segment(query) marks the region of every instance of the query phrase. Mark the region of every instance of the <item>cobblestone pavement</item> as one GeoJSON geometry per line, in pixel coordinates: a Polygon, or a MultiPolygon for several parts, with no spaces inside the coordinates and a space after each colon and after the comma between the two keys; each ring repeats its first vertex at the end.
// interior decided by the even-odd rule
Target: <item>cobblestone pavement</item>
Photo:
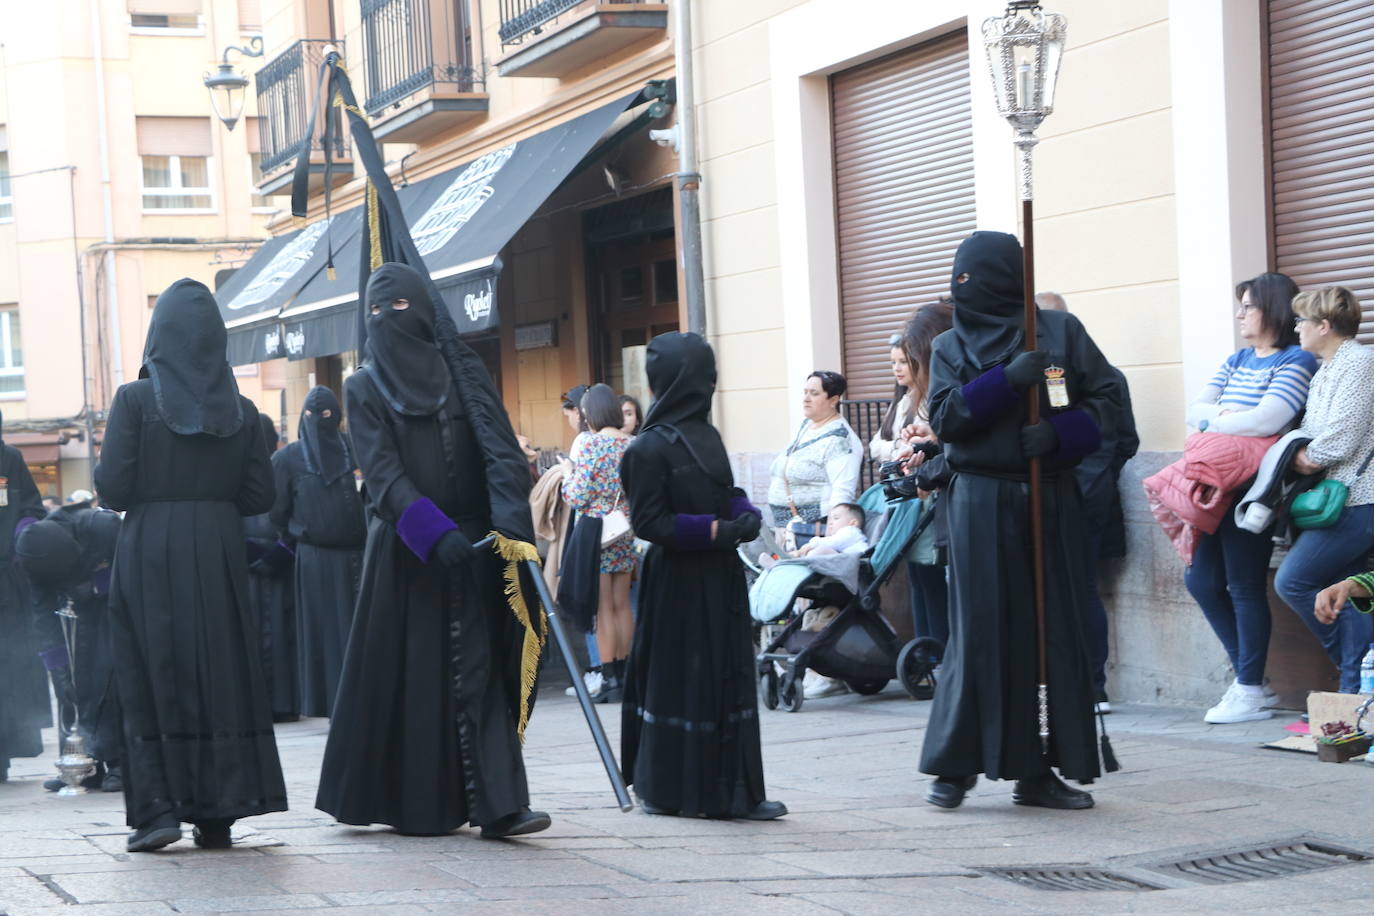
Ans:
{"type": "MultiPolygon", "coordinates": [[[[769,795],[789,804],[791,816],[769,824],[686,820],[619,813],[574,702],[549,689],[539,700],[526,745],[532,796],[555,817],[551,831],[518,841],[482,841],[469,829],[447,838],[408,838],[381,829],[342,828],[311,807],[327,723],[316,718],[278,727],[292,810],[236,825],[236,849],[199,851],[186,839],[156,854],[127,855],[121,798],[97,793],[67,800],[41,791],[56,754],[15,762],[10,783],[0,785],[0,911],[16,916],[286,911],[335,908],[370,914],[450,913],[982,913],[994,909],[1020,913],[1281,911],[1332,914],[1367,910],[1374,865],[1335,858],[1333,867],[1293,876],[1212,884],[1155,866],[1199,855],[1308,839],[1374,854],[1374,766],[1322,764],[1306,755],[1259,749],[1259,741],[1280,737],[1290,717],[1238,726],[1204,726],[1200,711],[1126,706],[1108,718],[1124,770],[1095,784],[1096,810],[1062,813],[1012,806],[1009,783],[980,783],[959,811],[938,810],[921,802],[927,781],[915,769],[929,704],[911,701],[893,683],[882,695],[808,701],[798,714],[762,711],[769,795]],[[1058,866],[1111,871],[1129,890],[1061,891],[1025,886],[990,870],[1024,866],[1058,866]]],[[[614,738],[618,709],[600,707],[614,738]]]]}

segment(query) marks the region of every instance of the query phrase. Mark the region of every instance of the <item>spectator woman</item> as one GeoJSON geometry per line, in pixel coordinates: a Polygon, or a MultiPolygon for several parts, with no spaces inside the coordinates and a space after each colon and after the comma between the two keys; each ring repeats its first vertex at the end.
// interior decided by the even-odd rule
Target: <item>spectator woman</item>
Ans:
{"type": "Polygon", "coordinates": [[[883,417],[881,424],[869,442],[869,456],[874,463],[880,466],[896,459],[899,454],[910,450],[902,436],[903,429],[912,424],[916,418],[916,411],[912,405],[920,402],[921,398],[912,393],[915,371],[902,333],[896,333],[889,339],[890,351],[889,356],[895,383],[891,402],[883,417]]]}
{"type": "Polygon", "coordinates": [[[792,443],[772,462],[768,495],[770,516],[773,526],[792,530],[799,547],[812,537],[823,534],[829,510],[834,505],[855,500],[863,454],[863,444],[840,413],[838,404],[848,388],[844,375],[828,370],[816,370],[808,376],[804,385],[802,403],[804,418],[792,443]]]}
{"type": "MultiPolygon", "coordinates": [[[[1293,428],[1305,403],[1317,360],[1297,344],[1292,303],[1298,287],[1287,275],[1268,272],[1238,285],[1236,293],[1240,303],[1236,316],[1245,346],[1227,359],[1188,410],[1188,422],[1200,431],[1266,437],[1283,433],[1293,428]]],[[[1215,725],[1269,719],[1271,698],[1264,691],[1264,669],[1272,627],[1265,584],[1273,545],[1269,533],[1256,534],[1240,529],[1228,511],[1216,532],[1199,536],[1193,563],[1185,574],[1186,586],[1224,647],[1235,672],[1235,680],[1218,703],[1207,711],[1204,720],[1215,725]]]]}
{"type": "Polygon", "coordinates": [[[1274,589],[1316,635],[1339,670],[1341,693],[1359,693],[1360,663],[1374,636],[1370,615],[1344,612],[1332,623],[1323,623],[1316,617],[1316,594],[1330,583],[1363,572],[1369,551],[1374,548],[1374,474],[1370,470],[1374,439],[1374,352],[1355,340],[1361,320],[1361,307],[1353,292],[1338,286],[1298,294],[1293,303],[1301,348],[1323,361],[1312,381],[1300,434],[1312,439],[1296,456],[1294,466],[1301,473],[1319,473],[1348,487],[1347,502],[1334,526],[1303,531],[1279,568],[1274,589]]]}
{"type": "Polygon", "coordinates": [[[620,396],[620,403],[624,421],[621,429],[628,436],[636,436],[642,426],[643,418],[643,412],[639,401],[631,395],[626,394],[620,396]]]}
{"type": "MultiPolygon", "coordinates": [[[[573,510],[586,517],[604,519],[616,511],[629,514],[620,482],[620,467],[630,439],[621,429],[624,419],[617,396],[609,386],[596,383],[583,395],[581,406],[589,431],[583,434],[569,474],[563,484],[564,497],[573,510]]],[[[595,633],[602,668],[603,686],[597,698],[599,702],[619,702],[622,696],[624,664],[632,643],[634,626],[629,594],[631,578],[634,568],[633,533],[627,530],[622,536],[601,547],[595,633]]]]}

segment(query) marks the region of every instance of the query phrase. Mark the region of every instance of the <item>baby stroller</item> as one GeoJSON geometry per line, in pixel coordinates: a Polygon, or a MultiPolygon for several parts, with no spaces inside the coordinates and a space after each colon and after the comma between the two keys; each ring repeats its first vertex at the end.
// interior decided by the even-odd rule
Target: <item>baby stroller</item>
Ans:
{"type": "MultiPolygon", "coordinates": [[[[785,561],[765,570],[758,565],[760,541],[741,548],[741,557],[755,577],[750,589],[751,611],[761,631],[757,668],[762,701],[767,708],[798,712],[803,704],[802,681],[808,669],[842,681],[857,694],[870,695],[880,692],[895,675],[914,699],[930,699],[935,688],[933,670],[944,649],[937,639],[918,638],[902,646],[881,611],[879,592],[929,525],[934,515],[915,499],[888,504],[881,484],[869,488],[859,500],[868,518],[865,530],[872,547],[858,562],[857,577],[844,576],[857,588],[851,588],[842,577],[812,567],[831,564],[785,561]],[[817,630],[804,629],[807,608],[840,607],[839,613],[817,630]]],[[[778,554],[768,537],[769,553],[778,554]]]]}

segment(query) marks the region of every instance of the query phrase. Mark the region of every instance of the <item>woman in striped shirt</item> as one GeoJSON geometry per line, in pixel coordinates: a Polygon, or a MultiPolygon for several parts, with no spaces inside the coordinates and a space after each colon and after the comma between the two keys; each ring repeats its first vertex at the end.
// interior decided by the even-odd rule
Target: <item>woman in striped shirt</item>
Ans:
{"type": "MultiPolygon", "coordinates": [[[[1317,367],[1315,358],[1298,345],[1291,302],[1298,291],[1296,284],[1284,274],[1266,273],[1238,285],[1236,292],[1240,304],[1236,313],[1241,337],[1248,345],[1228,358],[1188,411],[1188,423],[1200,431],[1252,436],[1273,436],[1293,429],[1306,402],[1308,389],[1317,367]]],[[[1270,718],[1273,696],[1264,689],[1264,668],[1271,632],[1271,619],[1267,596],[1267,574],[1273,546],[1269,533],[1256,534],[1239,529],[1229,511],[1214,534],[1200,536],[1193,562],[1185,574],[1185,584],[1225,648],[1236,678],[1220,701],[1205,713],[1205,721],[1218,725],[1270,718]]]]}

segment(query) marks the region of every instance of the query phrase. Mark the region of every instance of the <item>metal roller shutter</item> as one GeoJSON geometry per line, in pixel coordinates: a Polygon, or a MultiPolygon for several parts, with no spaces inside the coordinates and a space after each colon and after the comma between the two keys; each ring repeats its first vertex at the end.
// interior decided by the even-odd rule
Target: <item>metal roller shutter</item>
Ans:
{"type": "Polygon", "coordinates": [[[1301,288],[1340,284],[1353,290],[1364,308],[1360,339],[1374,344],[1374,122],[1369,115],[1369,101],[1374,95],[1374,5],[1367,0],[1268,0],[1269,99],[1273,253],[1276,269],[1293,277],[1301,288]]]}
{"type": "Polygon", "coordinates": [[[834,75],[831,80],[836,208],[844,364],[851,399],[890,397],[892,389],[888,341],[917,307],[948,293],[953,255],[959,242],[976,227],[967,39],[963,31],[834,75]]]}

